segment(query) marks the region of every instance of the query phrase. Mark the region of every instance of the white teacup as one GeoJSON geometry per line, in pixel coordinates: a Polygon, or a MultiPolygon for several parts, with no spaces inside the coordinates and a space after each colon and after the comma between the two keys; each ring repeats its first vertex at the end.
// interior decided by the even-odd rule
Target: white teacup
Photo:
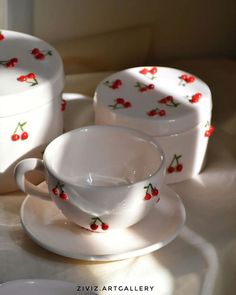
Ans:
{"type": "Polygon", "coordinates": [[[53,200],[65,216],[69,220],[87,229],[98,232],[103,232],[113,229],[129,227],[139,221],[146,215],[159,199],[159,191],[163,182],[165,168],[163,152],[156,143],[147,135],[129,128],[99,125],[85,127],[71,131],[60,136],[51,142],[47,147],[42,160],[34,158],[26,159],[18,163],[15,169],[15,179],[21,190],[34,196],[49,200],[53,200]],[[28,171],[36,169],[45,172],[48,192],[43,191],[26,180],[24,174],[28,171]]]}

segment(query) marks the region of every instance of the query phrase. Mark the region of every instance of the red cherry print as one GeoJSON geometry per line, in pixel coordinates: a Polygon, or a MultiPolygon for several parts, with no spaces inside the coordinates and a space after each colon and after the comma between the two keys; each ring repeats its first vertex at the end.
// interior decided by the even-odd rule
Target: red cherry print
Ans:
{"type": "Polygon", "coordinates": [[[33,50],[32,48],[31,54],[35,55],[41,52],[40,51],[38,48],[34,48],[33,50]]]}
{"type": "Polygon", "coordinates": [[[199,92],[195,94],[194,93],[194,97],[198,98],[199,100],[202,96],[203,95],[199,92]]]}
{"type": "Polygon", "coordinates": [[[110,87],[113,89],[118,89],[120,87],[116,84],[114,84],[110,87]]]}
{"type": "Polygon", "coordinates": [[[143,92],[147,91],[148,88],[146,87],[142,87],[138,90],[141,92],[143,92]]]}
{"type": "Polygon", "coordinates": [[[157,196],[159,193],[158,189],[155,187],[152,189],[152,194],[153,196],[157,196]]]}
{"type": "Polygon", "coordinates": [[[18,63],[18,59],[17,58],[13,58],[9,61],[15,64],[18,63]]]}
{"type": "Polygon", "coordinates": [[[132,106],[130,102],[126,101],[128,102],[126,102],[122,105],[124,105],[124,108],[130,108],[132,106]]]}
{"type": "Polygon", "coordinates": [[[11,137],[12,141],[16,141],[20,139],[20,136],[19,135],[15,133],[15,135],[14,133],[11,137]]]}
{"type": "Polygon", "coordinates": [[[64,99],[62,99],[61,104],[61,111],[65,111],[67,103],[64,99]]]}
{"type": "Polygon", "coordinates": [[[153,90],[155,87],[155,85],[153,84],[149,84],[148,87],[148,89],[153,90]]]}
{"type": "Polygon", "coordinates": [[[27,79],[27,77],[23,75],[21,76],[20,76],[16,79],[21,82],[25,82],[27,79]]]}
{"type": "Polygon", "coordinates": [[[65,201],[69,199],[67,194],[65,192],[61,192],[59,196],[61,199],[65,201]]]}
{"type": "Polygon", "coordinates": [[[187,83],[192,83],[197,79],[193,76],[188,76],[187,79],[185,79],[187,83]]]}
{"type": "Polygon", "coordinates": [[[160,110],[159,113],[160,116],[165,116],[166,115],[166,111],[164,110],[160,110]]]}
{"type": "Polygon", "coordinates": [[[115,85],[116,83],[119,87],[120,86],[122,85],[122,81],[120,79],[116,79],[118,80],[115,80],[115,85]]]}
{"type": "Polygon", "coordinates": [[[108,230],[109,229],[109,225],[105,223],[102,223],[102,230],[108,230]]]}
{"type": "Polygon", "coordinates": [[[199,98],[195,97],[192,97],[191,101],[192,103],[196,103],[199,102],[199,98]]]}
{"type": "Polygon", "coordinates": [[[6,67],[9,68],[14,67],[14,63],[13,63],[10,61],[9,60],[6,64],[6,67]]]}
{"type": "Polygon", "coordinates": [[[98,229],[98,225],[94,223],[93,222],[90,226],[91,229],[93,230],[97,230],[98,229]]]}
{"type": "Polygon", "coordinates": [[[144,68],[138,72],[144,75],[146,75],[148,72],[149,71],[145,68],[144,68]]]}
{"type": "Polygon", "coordinates": [[[35,79],[36,77],[37,76],[33,73],[29,73],[27,76],[27,78],[31,79],[35,79]]]}
{"type": "Polygon", "coordinates": [[[159,102],[162,104],[163,104],[167,103],[167,99],[165,98],[161,99],[159,102]]]}
{"type": "Polygon", "coordinates": [[[152,196],[150,195],[152,194],[146,193],[145,197],[143,198],[146,200],[150,200],[152,196]]]}
{"type": "Polygon", "coordinates": [[[202,94],[201,93],[197,93],[193,95],[191,100],[189,100],[193,103],[195,103],[199,102],[199,100],[202,96],[202,94]]]}
{"type": "Polygon", "coordinates": [[[173,102],[173,96],[167,96],[166,99],[167,102],[173,102]]]}
{"type": "Polygon", "coordinates": [[[150,69],[149,72],[153,75],[157,73],[157,67],[154,67],[150,69]]]}
{"type": "Polygon", "coordinates": [[[211,127],[210,125],[209,130],[211,134],[214,132],[215,128],[212,126],[211,127]]]}
{"type": "Polygon", "coordinates": [[[183,169],[183,165],[182,164],[178,164],[176,167],[176,171],[179,172],[181,172],[183,169]]]}
{"type": "Polygon", "coordinates": [[[175,169],[173,166],[169,166],[167,170],[167,172],[171,174],[172,173],[176,170],[175,169]]]}
{"type": "Polygon", "coordinates": [[[153,109],[155,110],[151,110],[146,114],[151,117],[157,115],[157,110],[153,109]]]}
{"type": "Polygon", "coordinates": [[[117,104],[124,104],[125,102],[126,101],[122,98],[117,98],[116,101],[117,104]]]}
{"type": "Polygon", "coordinates": [[[187,80],[188,76],[186,74],[182,74],[180,77],[180,79],[184,80],[185,82],[187,80]]]}
{"type": "Polygon", "coordinates": [[[4,35],[0,32],[0,41],[4,40],[5,39],[4,35]]]}
{"type": "Polygon", "coordinates": [[[53,194],[55,195],[59,195],[60,191],[57,187],[54,187],[52,190],[53,194]]]}
{"type": "Polygon", "coordinates": [[[211,134],[210,130],[206,130],[205,133],[205,137],[210,137],[211,135],[211,134]]]}
{"type": "Polygon", "coordinates": [[[35,57],[36,59],[41,60],[45,59],[45,55],[42,53],[40,52],[36,54],[35,57]]]}
{"type": "Polygon", "coordinates": [[[28,138],[28,134],[25,130],[21,135],[21,140],[26,140],[28,138]]]}

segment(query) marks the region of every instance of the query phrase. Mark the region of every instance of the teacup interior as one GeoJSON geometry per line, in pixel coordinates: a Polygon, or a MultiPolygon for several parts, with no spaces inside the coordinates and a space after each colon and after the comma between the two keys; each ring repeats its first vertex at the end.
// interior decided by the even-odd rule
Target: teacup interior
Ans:
{"type": "Polygon", "coordinates": [[[77,184],[81,186],[95,185],[96,186],[110,186],[119,185],[137,182],[147,178],[154,174],[161,166],[163,159],[161,153],[158,147],[149,137],[130,129],[111,126],[89,126],[66,133],[54,140],[47,148],[45,152],[44,159],[48,168],[55,176],[68,182],[77,184]]]}

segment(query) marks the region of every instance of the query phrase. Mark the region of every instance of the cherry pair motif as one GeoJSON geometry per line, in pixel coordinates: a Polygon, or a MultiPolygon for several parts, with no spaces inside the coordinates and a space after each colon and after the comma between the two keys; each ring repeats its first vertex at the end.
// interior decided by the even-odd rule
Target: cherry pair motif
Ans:
{"type": "Polygon", "coordinates": [[[156,109],[153,109],[147,112],[147,115],[150,117],[158,116],[162,117],[166,115],[166,111],[163,109],[160,110],[159,108],[154,108],[156,109]]]}
{"type": "Polygon", "coordinates": [[[18,122],[18,123],[11,137],[11,140],[14,141],[18,141],[19,139],[24,140],[26,140],[27,139],[29,135],[27,134],[29,133],[24,130],[24,126],[28,123],[27,122],[23,122],[23,123],[18,122]],[[18,133],[20,130],[21,134],[19,135],[18,133]]]}
{"type": "MultiPolygon", "coordinates": [[[[154,186],[150,183],[148,185],[144,187],[145,191],[146,189],[144,199],[146,201],[148,201],[152,199],[152,197],[157,197],[159,193],[158,189],[156,187],[152,187],[154,186]]],[[[159,198],[158,197],[157,202],[161,199],[159,198]]]]}
{"type": "Polygon", "coordinates": [[[122,85],[122,81],[119,79],[117,79],[113,81],[105,81],[104,84],[110,88],[114,89],[112,90],[119,89],[122,85]]]}
{"type": "Polygon", "coordinates": [[[52,51],[50,50],[41,50],[38,48],[34,48],[31,50],[31,54],[35,57],[33,58],[40,60],[44,60],[46,56],[52,56],[52,51]]]}
{"type": "Polygon", "coordinates": [[[179,78],[180,80],[179,85],[182,86],[187,86],[185,85],[193,83],[197,80],[196,79],[194,76],[185,74],[182,74],[179,78]]]}
{"type": "Polygon", "coordinates": [[[210,137],[214,131],[216,129],[211,125],[210,124],[208,121],[207,124],[204,126],[207,128],[209,128],[205,131],[204,136],[206,137],[210,137]]]}
{"type": "Polygon", "coordinates": [[[174,100],[173,96],[167,96],[165,97],[160,100],[159,101],[160,104],[165,104],[166,106],[173,107],[177,107],[181,104],[179,103],[178,103],[174,100]]]}
{"type": "Polygon", "coordinates": [[[18,63],[18,59],[14,57],[15,58],[12,58],[8,60],[0,61],[0,65],[5,66],[3,67],[9,68],[16,67],[14,66],[18,63]]]}
{"type": "Polygon", "coordinates": [[[186,97],[189,101],[189,102],[193,104],[198,103],[202,96],[202,93],[198,92],[194,94],[190,97],[191,96],[186,96],[186,97]]]}
{"type": "Polygon", "coordinates": [[[153,67],[150,69],[144,68],[139,71],[139,73],[143,75],[152,80],[156,78],[156,77],[155,73],[156,74],[158,70],[157,67],[153,67]]]}
{"type": "Polygon", "coordinates": [[[62,112],[65,111],[67,103],[63,98],[61,101],[61,110],[62,112]]]}
{"type": "Polygon", "coordinates": [[[26,75],[22,75],[17,78],[18,81],[23,83],[23,82],[31,84],[29,85],[31,86],[35,86],[39,84],[36,78],[36,74],[32,73],[30,73],[26,75]]]}
{"type": "Polygon", "coordinates": [[[94,231],[98,229],[99,227],[100,226],[102,230],[106,231],[107,230],[109,229],[109,225],[101,220],[99,217],[95,217],[91,218],[92,222],[90,224],[90,229],[94,231]]]}
{"type": "Polygon", "coordinates": [[[63,187],[64,189],[64,184],[60,183],[60,181],[58,181],[56,185],[52,190],[52,191],[54,195],[59,197],[61,200],[66,201],[69,199],[68,195],[65,193],[63,187]]]}
{"type": "Polygon", "coordinates": [[[140,93],[141,92],[146,92],[146,91],[155,89],[155,85],[153,84],[146,84],[138,82],[133,86],[136,87],[137,87],[140,93]]]}
{"type": "Polygon", "coordinates": [[[176,153],[173,157],[171,162],[167,169],[167,172],[170,174],[174,172],[181,172],[183,169],[183,165],[179,162],[181,161],[179,161],[182,156],[183,155],[176,155],[176,153]],[[176,166],[173,166],[174,165],[176,166]]]}
{"type": "Polygon", "coordinates": [[[117,98],[113,101],[115,102],[114,105],[109,105],[109,108],[110,106],[113,110],[120,109],[128,108],[132,107],[132,106],[131,102],[127,101],[123,98],[117,98]]]}
{"type": "Polygon", "coordinates": [[[6,38],[5,37],[0,30],[0,41],[2,41],[6,38]]]}

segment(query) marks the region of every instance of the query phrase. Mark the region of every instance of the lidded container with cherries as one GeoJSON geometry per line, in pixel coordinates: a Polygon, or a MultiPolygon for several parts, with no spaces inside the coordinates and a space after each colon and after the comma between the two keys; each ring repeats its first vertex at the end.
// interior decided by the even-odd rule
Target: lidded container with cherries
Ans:
{"type": "Polygon", "coordinates": [[[22,33],[2,30],[0,33],[0,143],[0,193],[16,190],[16,185],[13,179],[13,169],[16,163],[22,158],[31,156],[36,157],[42,156],[44,148],[50,141],[62,133],[63,126],[62,113],[64,106],[61,100],[61,95],[64,85],[64,74],[62,61],[59,55],[54,48],[47,43],[35,37],[22,33]]]}
{"type": "Polygon", "coordinates": [[[214,129],[211,125],[212,100],[210,89],[204,82],[194,75],[178,69],[163,67],[149,66],[132,68],[115,73],[100,82],[95,92],[94,98],[95,120],[95,124],[116,125],[130,127],[144,132],[153,137],[160,145],[164,151],[166,160],[166,183],[173,183],[182,181],[196,175],[200,172],[204,165],[208,141],[214,129]]]}

